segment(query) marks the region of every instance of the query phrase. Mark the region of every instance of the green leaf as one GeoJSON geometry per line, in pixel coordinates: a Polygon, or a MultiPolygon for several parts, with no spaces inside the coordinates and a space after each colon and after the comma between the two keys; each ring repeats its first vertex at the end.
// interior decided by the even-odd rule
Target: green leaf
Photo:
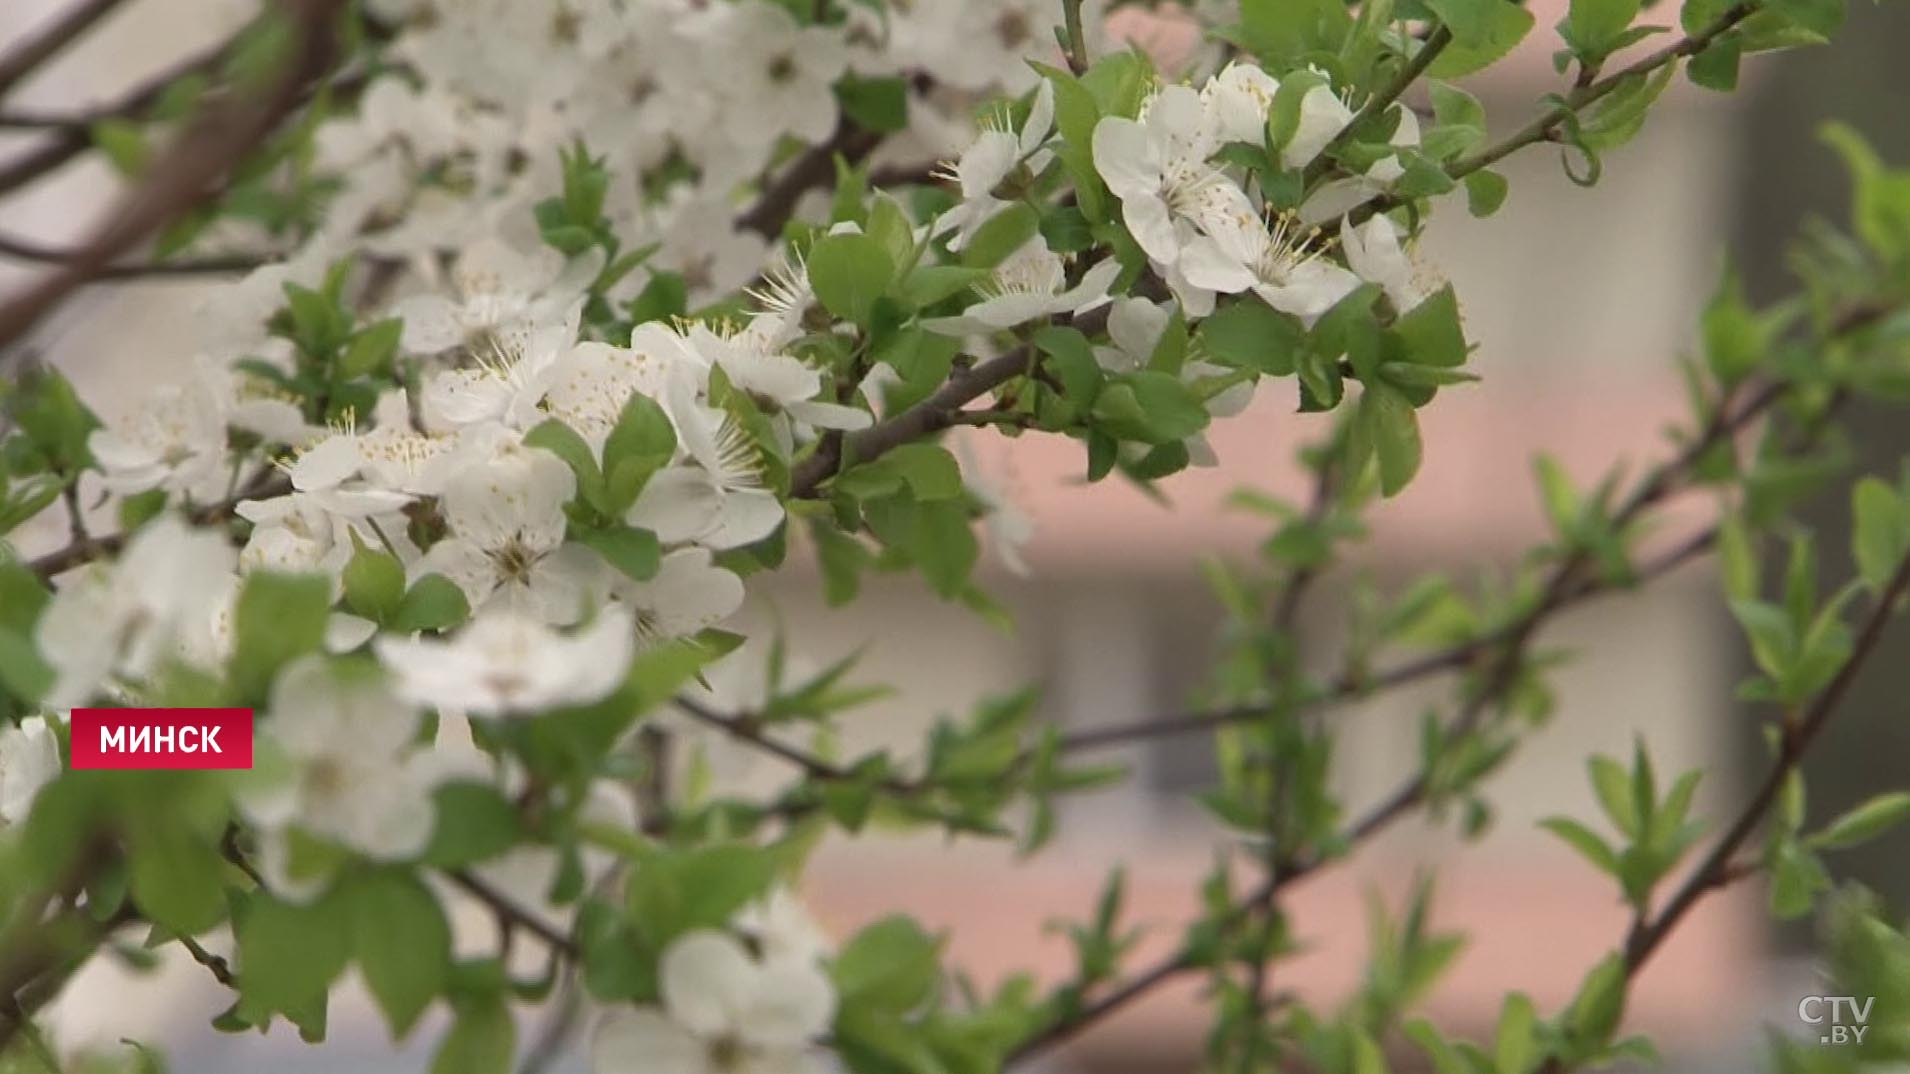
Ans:
{"type": "Polygon", "coordinates": [[[268,1011],[288,1012],[303,1009],[322,997],[343,970],[351,952],[348,918],[336,899],[325,897],[308,906],[288,904],[263,893],[252,895],[237,925],[238,972],[241,993],[248,1001],[268,1011]]]}
{"type": "Polygon", "coordinates": [[[1702,315],[1701,326],[1706,361],[1713,374],[1724,385],[1734,385],[1754,370],[1765,357],[1775,325],[1760,316],[1745,303],[1740,275],[1728,266],[1702,315]]]}
{"type": "Polygon", "coordinates": [[[1567,1012],[1566,1023],[1574,1038],[1582,1044],[1601,1045],[1608,1041],[1619,1025],[1623,1013],[1628,979],[1625,959],[1621,952],[1613,952],[1587,975],[1567,1012]]]}
{"type": "Polygon", "coordinates": [[[1468,36],[1466,40],[1458,40],[1459,28],[1454,26],[1455,43],[1444,51],[1427,69],[1432,78],[1450,79],[1470,74],[1486,67],[1508,54],[1531,30],[1536,20],[1531,13],[1511,0],[1441,0],[1432,6],[1447,20],[1454,14],[1465,24],[1468,36]]]}
{"type": "Polygon", "coordinates": [[[462,589],[441,574],[432,573],[419,577],[406,593],[386,625],[395,633],[441,631],[464,622],[470,615],[468,601],[462,589]]]}
{"type": "Polygon", "coordinates": [[[1879,479],[1868,477],[1858,482],[1853,490],[1853,555],[1864,583],[1877,592],[1883,591],[1910,550],[1910,504],[1898,491],[1879,479]]]}
{"type": "Polygon", "coordinates": [[[1141,370],[1110,379],[1096,399],[1092,412],[1095,421],[1103,430],[1121,439],[1153,444],[1164,444],[1177,442],[1204,429],[1210,420],[1207,411],[1193,391],[1176,377],[1153,370],[1141,370]]]}
{"type": "Polygon", "coordinates": [[[1842,849],[1868,842],[1910,816],[1910,792],[1898,791],[1878,795],[1835,819],[1821,831],[1806,841],[1811,848],[1842,849]]]}
{"type": "Polygon", "coordinates": [[[92,142],[123,177],[136,177],[145,167],[150,155],[143,128],[130,120],[114,118],[94,122],[89,129],[92,142]]]}
{"type": "Polygon", "coordinates": [[[1830,879],[1820,860],[1800,846],[1795,840],[1783,839],[1774,844],[1767,864],[1771,875],[1770,904],[1772,915],[1782,920],[1790,920],[1809,914],[1814,906],[1817,895],[1830,888],[1830,879]]]}
{"type": "Polygon", "coordinates": [[[1421,301],[1398,319],[1393,329],[1406,345],[1408,359],[1416,363],[1446,368],[1463,365],[1469,351],[1464,335],[1455,293],[1450,284],[1421,301]]]}
{"type": "Polygon", "coordinates": [[[561,421],[553,418],[542,422],[524,435],[523,442],[526,446],[543,449],[557,456],[570,466],[577,479],[579,492],[587,502],[598,504],[602,502],[604,480],[595,454],[583,437],[561,421]]]}
{"type": "Polygon", "coordinates": [[[405,594],[405,574],[403,566],[396,557],[364,545],[353,533],[355,551],[342,573],[345,603],[355,614],[381,623],[397,609],[405,594]]]}
{"type": "Polygon", "coordinates": [[[1691,82],[1702,87],[1722,92],[1729,92],[1737,89],[1742,50],[1742,38],[1734,31],[1714,40],[1710,45],[1693,56],[1687,64],[1686,71],[1691,82]]]}
{"type": "Polygon", "coordinates": [[[603,450],[603,469],[605,474],[612,474],[622,463],[635,461],[655,469],[667,465],[674,456],[678,442],[674,427],[658,402],[637,391],[632,394],[620,413],[618,421],[606,438],[603,450]]]}
{"type": "Polygon", "coordinates": [[[1564,29],[1568,41],[1580,56],[1592,62],[1601,61],[1637,17],[1642,0],[1571,0],[1564,29]]]}
{"type": "Polygon", "coordinates": [[[1619,872],[1619,862],[1617,854],[1604,840],[1580,823],[1570,818],[1562,817],[1552,817],[1541,821],[1540,826],[1563,840],[1601,871],[1616,877],[1619,872]]]}
{"type": "Polygon", "coordinates": [[[580,529],[573,525],[569,533],[572,539],[596,552],[620,572],[633,580],[644,581],[654,578],[660,566],[661,550],[657,536],[649,530],[626,526],[597,529],[580,529]]]}
{"type": "Polygon", "coordinates": [[[130,892],[134,903],[149,920],[182,935],[194,935],[213,927],[224,918],[227,908],[221,879],[224,869],[222,858],[212,838],[196,830],[174,811],[160,810],[151,815],[140,816],[132,823],[130,892]]]}
{"type": "Polygon", "coordinates": [[[908,548],[922,574],[940,595],[953,598],[964,587],[979,555],[979,545],[974,533],[966,504],[958,500],[944,500],[919,505],[915,512],[915,525],[908,548]]]}
{"type": "Polygon", "coordinates": [[[1399,390],[1380,381],[1367,386],[1362,396],[1358,412],[1358,424],[1377,457],[1383,494],[1390,497],[1404,488],[1416,474],[1421,464],[1423,451],[1415,410],[1408,399],[1399,390]]]}
{"type": "Polygon", "coordinates": [[[1018,202],[996,213],[973,234],[961,252],[962,264],[970,268],[993,268],[1036,236],[1039,230],[1039,216],[1035,209],[1024,202],[1018,202]]]}
{"type": "Polygon", "coordinates": [[[882,465],[896,473],[907,486],[916,500],[924,502],[957,498],[964,494],[964,486],[959,466],[953,455],[939,444],[918,441],[893,448],[879,461],[882,465]]]}
{"type": "Polygon", "coordinates": [[[1493,215],[1504,204],[1509,188],[1508,181],[1498,173],[1485,168],[1466,174],[1463,180],[1467,195],[1468,210],[1474,217],[1483,218],[1493,215]]]}
{"type": "Polygon", "coordinates": [[[231,664],[232,681],[244,698],[262,698],[279,668],[298,656],[321,649],[331,604],[330,583],[321,575],[256,571],[246,577],[234,611],[234,651],[231,664]]]}
{"type": "Polygon", "coordinates": [[[1062,385],[1063,392],[1069,401],[1081,406],[1091,406],[1106,378],[1085,335],[1075,328],[1049,325],[1036,330],[1031,340],[1035,347],[1049,357],[1048,365],[1062,385]]]}
{"type": "Polygon", "coordinates": [[[864,928],[845,945],[832,968],[841,1007],[866,1006],[897,1014],[907,1014],[922,1006],[934,995],[939,977],[939,942],[924,932],[913,919],[898,915],[882,919],[864,928]]]}
{"type": "Polygon", "coordinates": [[[451,933],[437,898],[412,875],[396,871],[383,870],[364,875],[350,888],[349,897],[353,949],[366,984],[385,1015],[395,1039],[405,1037],[432,1000],[442,991],[452,955],[451,933]]]}
{"type": "Polygon", "coordinates": [[[1295,369],[1306,331],[1297,319],[1274,310],[1259,301],[1237,301],[1218,310],[1199,324],[1198,335],[1202,351],[1215,362],[1234,368],[1253,370],[1276,376],[1292,375],[1295,369]]]}
{"type": "Polygon", "coordinates": [[[457,1004],[455,1021],[440,1044],[432,1063],[431,1074],[507,1074],[512,1068],[516,1044],[516,1027],[510,1011],[500,996],[493,994],[457,1004]]]}
{"type": "Polygon", "coordinates": [[[348,378],[372,375],[390,369],[402,335],[403,321],[396,318],[388,318],[363,329],[353,336],[340,363],[340,370],[348,378]]]}
{"type": "Polygon", "coordinates": [[[454,780],[439,785],[433,792],[435,825],[431,839],[420,859],[441,867],[455,867],[495,857],[508,851],[522,836],[518,815],[511,803],[488,785],[462,780],[454,780]]]}
{"type": "Polygon", "coordinates": [[[836,85],[835,92],[843,112],[858,125],[867,130],[886,133],[904,130],[908,124],[907,89],[905,81],[900,77],[863,78],[851,73],[843,77],[836,85]]]}
{"type": "Polygon", "coordinates": [[[1522,993],[1514,993],[1505,997],[1495,1039],[1494,1066],[1495,1074],[1527,1074],[1537,1062],[1539,1054],[1537,1013],[1530,999],[1522,993]]]}
{"type": "Polygon", "coordinates": [[[685,931],[697,928],[720,928],[748,904],[765,894],[777,876],[780,861],[771,850],[739,842],[721,842],[660,854],[649,859],[632,874],[626,899],[632,922],[660,948],[685,931]]]}
{"type": "Polygon", "coordinates": [[[896,270],[890,256],[878,241],[865,235],[839,234],[824,237],[812,247],[807,262],[809,278],[819,301],[832,314],[865,327],[869,324],[876,302],[887,290],[896,270]]]}
{"type": "Polygon", "coordinates": [[[1640,838],[1644,830],[1644,818],[1639,814],[1633,791],[1631,774],[1612,758],[1600,755],[1590,758],[1587,763],[1590,780],[1597,797],[1607,816],[1620,831],[1632,839],[1640,838]]]}

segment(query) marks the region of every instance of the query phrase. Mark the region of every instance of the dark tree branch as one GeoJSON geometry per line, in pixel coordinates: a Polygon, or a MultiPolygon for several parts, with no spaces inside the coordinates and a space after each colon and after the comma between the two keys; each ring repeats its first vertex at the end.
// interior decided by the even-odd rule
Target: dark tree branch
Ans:
{"type": "Polygon", "coordinates": [[[881,142],[882,134],[863,130],[845,115],[829,140],[804,151],[764,188],[756,203],[734,220],[738,229],[753,231],[772,241],[780,240],[784,224],[793,216],[797,203],[804,194],[833,180],[836,174],[836,161],[839,156],[846,164],[854,164],[866,158],[881,142]]]}
{"type": "Polygon", "coordinates": [[[334,62],[336,26],[344,0],[288,0],[286,16],[291,22],[290,51],[278,75],[255,95],[237,94],[208,108],[153,164],[145,178],[111,211],[70,261],[0,305],[0,351],[13,347],[72,292],[148,237],[219,191],[232,169],[242,162],[301,101],[307,83],[320,77],[334,62]]]}
{"type": "Polygon", "coordinates": [[[73,44],[93,25],[120,6],[123,0],[81,0],[0,56],[0,98],[4,96],[33,74],[46,62],[73,44]]]}
{"type": "MultiPolygon", "coordinates": [[[[266,263],[265,259],[254,255],[225,255],[190,259],[110,264],[96,270],[92,279],[101,281],[186,276],[239,274],[249,272],[266,263]]],[[[0,257],[69,267],[79,261],[79,251],[48,246],[0,233],[0,257]]]]}

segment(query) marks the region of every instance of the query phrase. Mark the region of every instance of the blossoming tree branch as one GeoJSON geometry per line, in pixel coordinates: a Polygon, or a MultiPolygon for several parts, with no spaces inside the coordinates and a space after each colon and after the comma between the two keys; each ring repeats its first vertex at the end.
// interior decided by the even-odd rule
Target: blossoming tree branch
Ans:
{"type": "Polygon", "coordinates": [[[1694,334],[1687,423],[1656,465],[1581,488],[1540,459],[1537,491],[1555,533],[1508,577],[1472,586],[1433,576],[1347,607],[1344,651],[1301,655],[1295,622],[1377,499],[1409,494],[1425,453],[1417,414],[1470,383],[1463,299],[1417,251],[1434,213],[1482,230],[1511,192],[1498,162],[1545,145],[1575,183],[1595,184],[1675,79],[1727,93],[1756,53],[1826,43],[1842,23],[1842,0],[1573,0],[1558,26],[1557,89],[1491,124],[1466,84],[1540,30],[1515,0],[1240,0],[1164,16],[1081,0],[280,0],[215,46],[102,104],[61,114],[15,106],[16,91],[120,4],[77,0],[0,50],[0,123],[25,137],[0,168],[0,196],[29,191],[81,156],[116,167],[124,190],[58,248],[0,233],[0,256],[32,268],[0,311],[0,1068],[156,1069],[151,1050],[77,1056],[38,1017],[82,967],[180,947],[231,997],[217,1028],[327,1034],[328,998],[355,973],[400,1041],[436,1011],[435,1072],[537,1071],[579,1046],[598,1072],[976,1074],[1017,1068],[1180,978],[1204,983],[1214,1070],[1568,1072],[1649,1052],[1624,1030],[1626,992],[1659,947],[1721,887],[1763,876],[1776,915],[1829,914],[1844,974],[1902,974],[1906,939],[1871,900],[1832,890],[1825,853],[1871,838],[1910,811],[1902,792],[1831,819],[1808,810],[1798,763],[1835,720],[1910,585],[1910,481],[1849,472],[1837,415],[1850,400],[1901,398],[1910,361],[1910,178],[1833,126],[1855,183],[1849,235],[1825,231],[1801,247],[1796,297],[1758,309],[1727,273],[1694,334]],[[1012,562],[1022,517],[950,447],[962,436],[1073,440],[1084,478],[1161,486],[1216,459],[1206,431],[1272,392],[1308,431],[1309,501],[1259,499],[1271,537],[1259,559],[1213,572],[1228,628],[1200,706],[1073,733],[1041,722],[1029,692],[941,721],[912,750],[844,750],[840,718],[875,691],[848,658],[806,674],[731,622],[753,585],[791,561],[816,563],[831,602],[853,604],[866,575],[894,572],[989,615],[974,575],[983,540],[1012,562]],[[1509,995],[1491,1041],[1456,1041],[1414,1012],[1459,943],[1427,926],[1428,885],[1377,930],[1362,991],[1340,1010],[1313,1009],[1278,988],[1293,947],[1284,895],[1402,818],[1424,813],[1475,837],[1489,830],[1489,783],[1551,709],[1546,628],[1582,604],[1711,556],[1757,671],[1741,692],[1767,715],[1768,767],[1734,810],[1694,815],[1699,772],[1655,773],[1650,748],[1588,762],[1602,816],[1545,821],[1633,916],[1561,1010],[1509,995]],[[818,842],[904,827],[1041,848],[1060,797],[1122,778],[1096,751],[1148,738],[1215,737],[1214,866],[1186,923],[1129,921],[1119,864],[1073,926],[1074,973],[977,986],[905,907],[849,936],[826,935],[803,907],[801,875],[818,842]],[[103,423],[64,377],[50,319],[86,287],[185,274],[218,282],[193,318],[203,338],[127,420],[103,423]],[[73,771],[72,708],[133,705],[256,709],[256,763],[232,773],[73,771]],[[1345,802],[1333,778],[1336,705],[1434,680],[1449,687],[1392,794],[1345,802]],[[1850,554],[1814,543],[1794,510],[1825,491],[1850,503],[1850,554]],[[454,945],[448,908],[475,900],[497,926],[485,950],[454,945]],[[1134,958],[1138,926],[1181,930],[1168,958],[1134,958]]]}

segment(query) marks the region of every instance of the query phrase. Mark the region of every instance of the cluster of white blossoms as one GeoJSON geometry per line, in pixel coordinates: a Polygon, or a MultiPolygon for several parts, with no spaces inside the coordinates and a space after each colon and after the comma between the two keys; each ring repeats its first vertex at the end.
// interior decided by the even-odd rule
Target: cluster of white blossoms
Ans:
{"type": "MultiPolygon", "coordinates": [[[[1217,159],[1229,143],[1264,144],[1279,82],[1257,66],[1232,64],[1200,88],[1167,86],[1148,99],[1138,118],[1108,117],[1099,122],[1092,137],[1095,168],[1120,202],[1123,221],[1190,317],[1212,312],[1217,295],[1251,292],[1270,306],[1310,324],[1359,286],[1361,274],[1396,275],[1407,264],[1390,220],[1374,215],[1366,228],[1372,257],[1355,260],[1350,269],[1331,261],[1317,224],[1379,195],[1402,172],[1396,158],[1388,155],[1350,185],[1327,184],[1295,213],[1273,217],[1251,197],[1238,169],[1217,159]],[[1378,230],[1391,237],[1390,257],[1378,230]]],[[[1280,166],[1296,170],[1310,165],[1355,117],[1322,77],[1300,97],[1297,120],[1278,152],[1280,166]]],[[[1418,128],[1410,110],[1396,104],[1395,145],[1416,144],[1418,128]]],[[[1351,224],[1342,226],[1342,239],[1352,232],[1351,224]]]]}
{"type": "Polygon", "coordinates": [[[599,1023],[593,1042],[593,1059],[599,1071],[668,1071],[674,1074],[726,1074],[737,1071],[818,1074],[830,1069],[814,1044],[827,1033],[835,1013],[836,995],[822,962],[832,952],[824,933],[786,888],[777,887],[764,899],[746,908],[723,930],[695,929],[672,941],[659,963],[660,1005],[614,1009],[599,1023]]]}

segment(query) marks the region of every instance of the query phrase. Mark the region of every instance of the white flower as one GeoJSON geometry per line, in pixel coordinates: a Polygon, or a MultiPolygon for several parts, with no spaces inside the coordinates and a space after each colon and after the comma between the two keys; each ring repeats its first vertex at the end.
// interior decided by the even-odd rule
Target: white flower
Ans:
{"type": "Polygon", "coordinates": [[[239,802],[252,822],[276,833],[292,826],[382,861],[406,860],[422,852],[433,830],[433,767],[426,759],[429,752],[414,743],[421,725],[417,710],[397,697],[374,670],[361,667],[333,669],[322,658],[307,656],[286,667],[273,686],[268,717],[260,727],[291,764],[291,778],[246,790],[239,802]]]}
{"type": "Polygon", "coordinates": [[[701,358],[688,350],[681,338],[658,322],[637,325],[628,348],[592,341],[578,343],[552,365],[545,378],[546,388],[542,409],[581,435],[601,457],[604,441],[615,426],[632,395],[660,397],[673,370],[687,363],[698,368],[701,358]]]}
{"type": "Polygon", "coordinates": [[[378,401],[371,428],[362,433],[349,415],[344,426],[300,454],[288,471],[295,490],[313,494],[324,509],[349,517],[360,517],[400,509],[415,495],[434,494],[442,488],[443,476],[455,461],[452,457],[453,437],[423,435],[412,430],[406,397],[401,389],[387,394],[378,401]]]}
{"type": "Polygon", "coordinates": [[[676,549],[663,556],[655,576],[643,582],[621,577],[614,587],[618,598],[633,612],[637,637],[651,642],[690,636],[729,617],[743,604],[744,588],[739,576],[728,570],[714,566],[710,550],[698,547],[676,549]]]}
{"type": "Polygon", "coordinates": [[[762,449],[729,412],[700,403],[683,377],[668,388],[665,408],[676,426],[680,449],[686,452],[691,463],[668,466],[651,476],[625,518],[630,524],[651,530],[665,544],[692,542],[717,550],[740,547],[768,537],[782,521],[784,510],[774,493],[762,486],[762,449]]]}
{"type": "Polygon", "coordinates": [[[695,930],[674,941],[663,955],[660,968],[662,1007],[615,1008],[598,1026],[593,1042],[593,1064],[597,1074],[804,1074],[823,1070],[812,1053],[813,1041],[828,1029],[836,1002],[830,981],[812,960],[755,960],[733,936],[711,930],[695,930]]]}
{"type": "Polygon", "coordinates": [[[1314,229],[1295,226],[1284,216],[1270,228],[1255,215],[1248,214],[1236,219],[1234,228],[1217,228],[1213,237],[1203,237],[1190,244],[1181,266],[1188,280],[1198,286],[1227,294],[1250,290],[1275,309],[1297,316],[1309,325],[1359,286],[1359,278],[1327,259],[1312,244],[1314,229]]]}
{"type": "Polygon", "coordinates": [[[398,693],[417,704],[487,716],[534,712],[549,708],[586,704],[602,699],[621,683],[628,668],[633,642],[630,618],[612,606],[575,633],[562,633],[535,619],[507,609],[483,613],[451,639],[381,637],[373,644],[378,657],[396,677],[398,693]]]}
{"type": "Polygon", "coordinates": [[[1281,164],[1288,169],[1301,168],[1312,162],[1354,118],[1352,112],[1325,81],[1308,89],[1301,100],[1297,129],[1281,150],[1281,164]]]}
{"type": "Polygon", "coordinates": [[[500,424],[522,431],[534,426],[543,416],[535,409],[555,364],[573,343],[576,333],[574,323],[565,322],[534,327],[523,339],[510,341],[511,350],[500,340],[490,353],[472,353],[470,367],[439,371],[426,382],[420,407],[426,428],[438,433],[476,425],[500,424]]]}
{"type": "Polygon", "coordinates": [[[1050,251],[1044,239],[1037,234],[994,268],[991,279],[978,288],[985,297],[956,316],[930,319],[923,323],[929,330],[950,335],[980,334],[997,331],[1060,313],[1078,314],[1093,309],[1108,302],[1108,288],[1121,271],[1118,262],[1111,257],[1088,269],[1075,287],[1064,289],[1066,281],[1062,257],[1050,251]]]}
{"type": "Polygon", "coordinates": [[[441,573],[461,587],[474,611],[495,603],[519,609],[551,623],[573,623],[582,615],[603,561],[581,546],[563,544],[567,522],[563,507],[575,495],[575,476],[563,460],[550,452],[504,438],[489,451],[476,448],[447,482],[441,503],[450,534],[432,546],[414,568],[414,574],[441,573]]]}
{"type": "Polygon", "coordinates": [[[1398,227],[1386,216],[1376,214],[1357,227],[1343,219],[1340,233],[1342,247],[1349,265],[1359,278],[1377,284],[1382,288],[1397,312],[1403,315],[1444,286],[1444,281],[1400,244],[1398,227]]]}
{"type": "Polygon", "coordinates": [[[0,730],[0,829],[19,824],[26,819],[41,788],[60,775],[62,768],[57,735],[44,717],[26,717],[16,726],[7,726],[0,730]]]}
{"type": "Polygon", "coordinates": [[[787,412],[791,417],[810,426],[851,430],[867,427],[874,420],[863,410],[815,398],[824,388],[823,374],[790,355],[778,352],[777,338],[785,322],[775,315],[761,315],[742,330],[714,329],[700,322],[690,327],[686,343],[706,364],[721,368],[733,387],[775,412],[787,412]]]}
{"type": "Polygon", "coordinates": [[[980,227],[1009,203],[993,195],[998,186],[1023,164],[1037,174],[1045,164],[1046,154],[1042,148],[1054,127],[1054,85],[1044,78],[1037,87],[1026,122],[1018,136],[1004,121],[998,127],[985,127],[946,174],[958,184],[963,200],[938,218],[930,234],[937,236],[955,231],[948,247],[959,251],[980,227]]]}
{"type": "Polygon", "coordinates": [[[116,565],[94,564],[57,590],[36,627],[38,646],[57,675],[44,704],[60,710],[84,702],[114,675],[137,679],[155,671],[164,660],[178,655],[181,639],[204,628],[234,569],[234,555],[221,534],[193,530],[176,517],[168,514],[148,524],[132,538],[116,565]]]}
{"type": "MultiPolygon", "coordinates": [[[[1316,226],[1346,213],[1388,190],[1405,172],[1398,155],[1394,152],[1370,165],[1364,174],[1333,179],[1323,184],[1305,200],[1297,211],[1302,222],[1316,226]]],[[[1420,142],[1420,130],[1416,113],[1401,105],[1392,107],[1398,118],[1398,123],[1389,141],[1392,146],[1403,148],[1417,147],[1420,142]]]]}
{"type": "Polygon", "coordinates": [[[791,961],[799,963],[814,963],[831,956],[834,944],[805,905],[787,885],[778,883],[768,894],[745,907],[733,920],[732,926],[751,940],[765,961],[791,961]]]}
{"type": "MultiPolygon", "coordinates": [[[[659,247],[648,263],[649,268],[675,272],[683,279],[690,308],[705,305],[750,282],[763,267],[770,247],[766,239],[752,231],[738,230],[734,224],[735,209],[731,204],[700,189],[674,194],[662,209],[635,202],[637,193],[633,186],[619,186],[612,191],[623,191],[630,202],[621,204],[613,197],[605,212],[633,237],[633,244],[656,243],[659,247]]],[[[631,285],[640,285],[644,280],[633,277],[631,285]]]]}
{"type": "Polygon", "coordinates": [[[162,385],[149,391],[131,417],[92,432],[87,445],[100,466],[106,487],[124,496],[156,488],[198,501],[217,499],[230,480],[226,426],[227,401],[212,370],[202,363],[185,385],[162,385]]]}
{"type": "Polygon", "coordinates": [[[713,81],[712,89],[730,100],[725,133],[747,144],[766,145],[787,134],[813,144],[829,138],[837,123],[837,105],[832,86],[848,66],[848,53],[840,32],[825,26],[800,26],[789,11],[775,3],[713,4],[696,23],[695,34],[700,41],[715,43],[722,51],[722,77],[713,81]]]}
{"type": "Polygon", "coordinates": [[[1168,86],[1151,98],[1138,121],[1119,117],[1103,117],[1093,130],[1092,149],[1096,169],[1121,203],[1124,222],[1142,249],[1155,261],[1171,265],[1180,258],[1181,236],[1174,226],[1176,219],[1186,219],[1205,229],[1207,220],[1252,210],[1244,192],[1207,160],[1219,146],[1218,123],[1195,91],[1185,86],[1168,86]]]}
{"type": "Polygon", "coordinates": [[[353,553],[350,524],[326,509],[316,496],[296,492],[271,499],[243,501],[236,506],[235,513],[253,524],[253,529],[238,558],[241,570],[267,569],[288,572],[321,572],[336,580],[353,553]]]}
{"type": "Polygon", "coordinates": [[[497,238],[478,240],[460,254],[452,273],[453,297],[426,293],[402,300],[392,312],[404,321],[402,343],[409,352],[435,353],[458,348],[477,358],[523,354],[531,336],[542,327],[577,323],[583,289],[596,274],[596,266],[588,256],[566,266],[563,257],[545,246],[528,255],[497,238]]]}
{"type": "Polygon", "coordinates": [[[1202,103],[1208,110],[1221,143],[1243,142],[1258,146],[1265,142],[1268,117],[1274,97],[1279,87],[1278,82],[1259,67],[1248,64],[1231,63],[1201,90],[1202,103]]]}

